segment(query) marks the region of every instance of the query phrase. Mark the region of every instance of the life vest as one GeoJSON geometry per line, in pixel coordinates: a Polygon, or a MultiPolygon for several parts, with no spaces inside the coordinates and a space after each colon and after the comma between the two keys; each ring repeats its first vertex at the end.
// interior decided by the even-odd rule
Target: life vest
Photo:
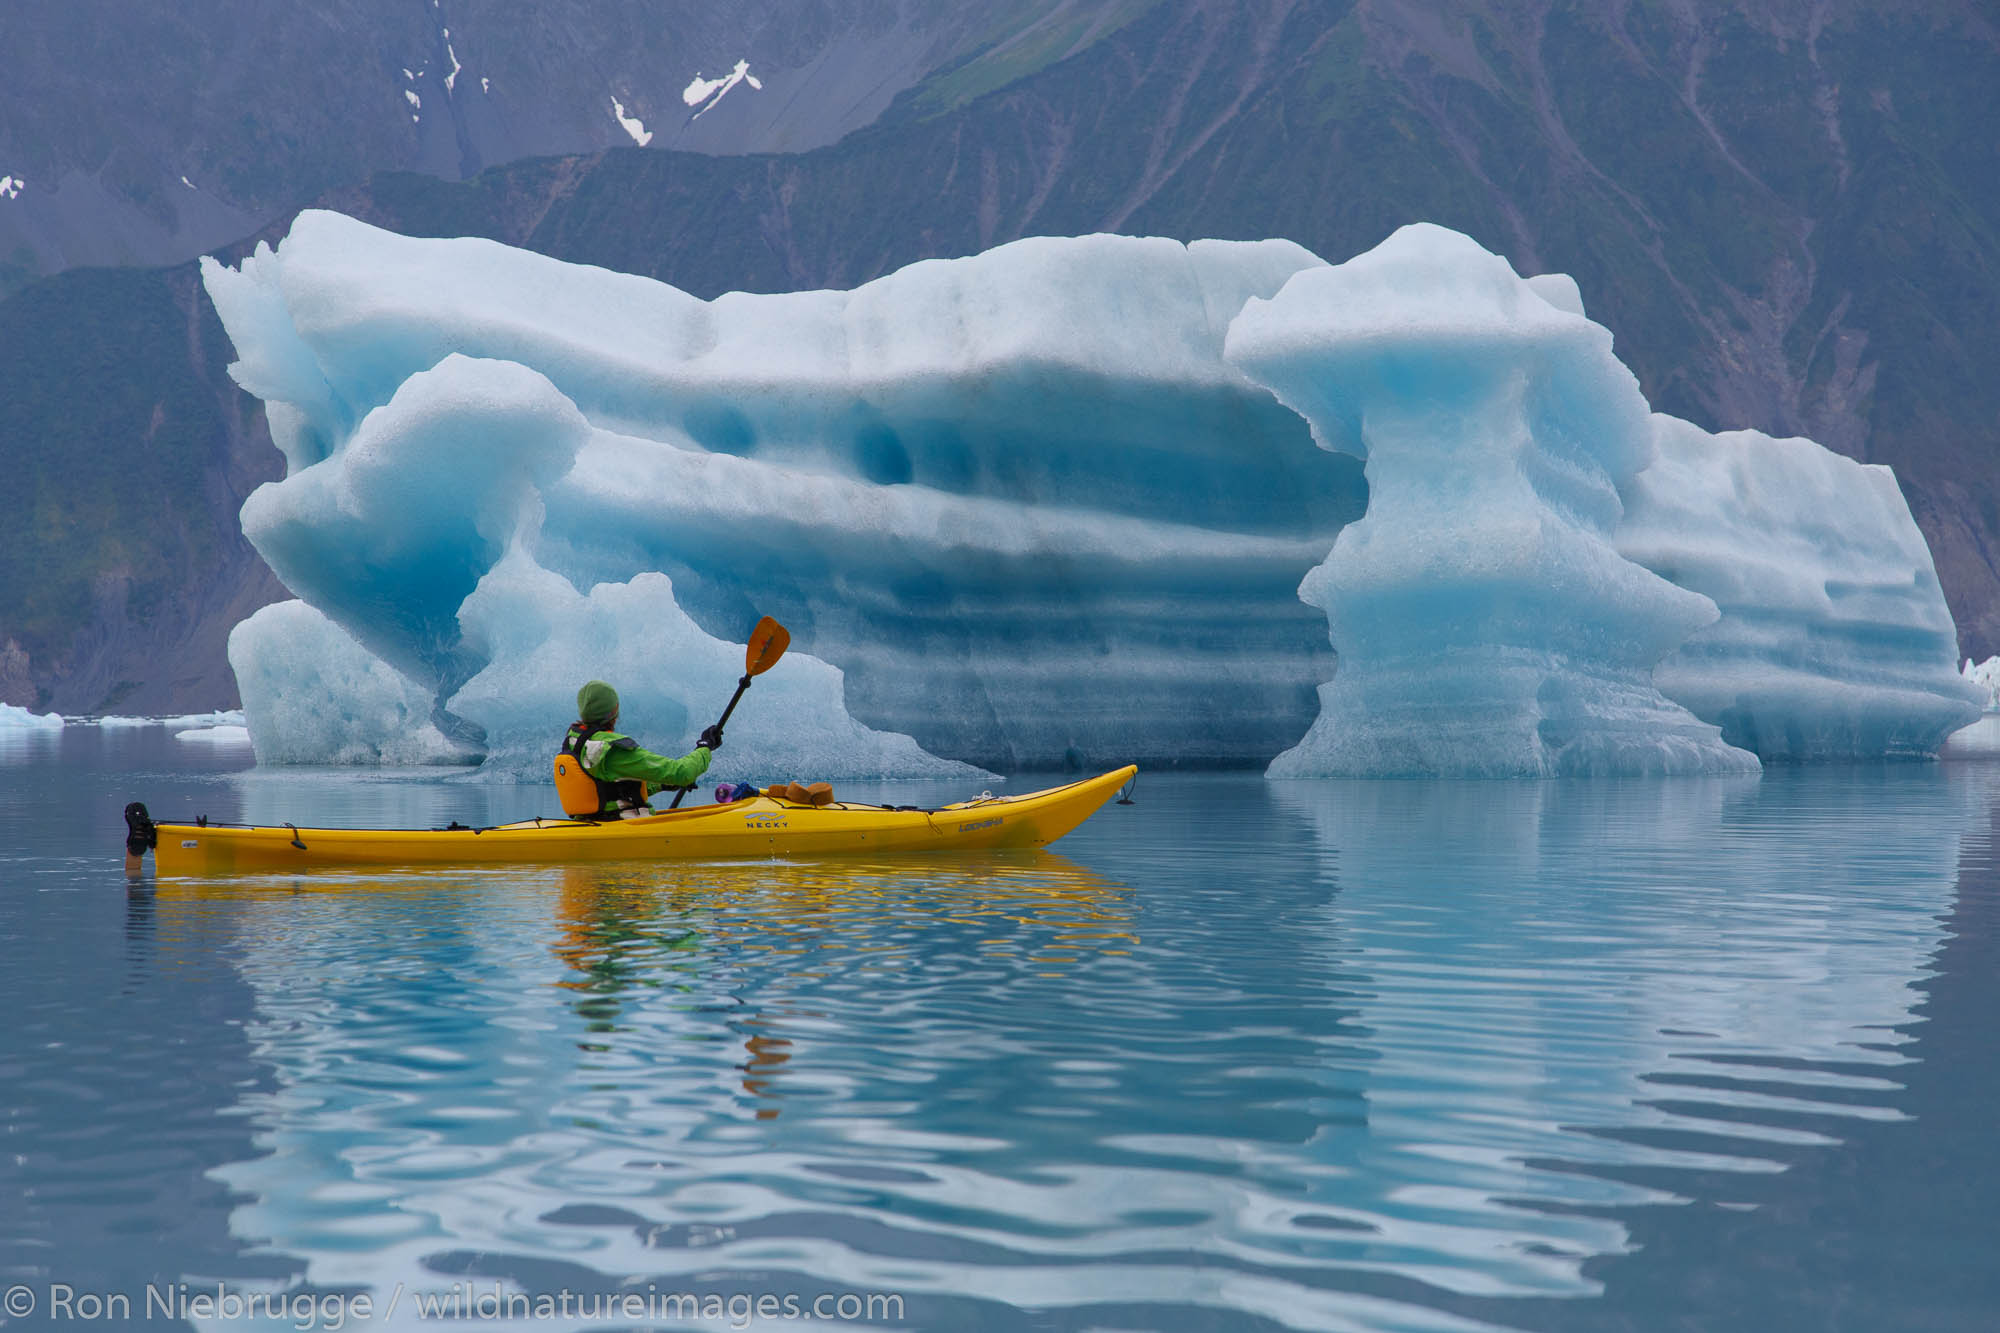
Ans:
{"type": "Polygon", "coordinates": [[[645,807],[650,794],[644,782],[636,780],[613,782],[599,779],[590,771],[614,748],[637,748],[632,739],[579,723],[570,728],[553,762],[554,779],[562,809],[569,817],[587,819],[617,818],[624,810],[645,807]]]}

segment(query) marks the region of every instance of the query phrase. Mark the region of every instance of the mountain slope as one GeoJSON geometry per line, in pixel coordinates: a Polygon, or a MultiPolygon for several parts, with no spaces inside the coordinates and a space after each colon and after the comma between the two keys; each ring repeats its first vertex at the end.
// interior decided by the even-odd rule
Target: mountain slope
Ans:
{"type": "Polygon", "coordinates": [[[1055,49],[1019,55],[1027,76],[973,97],[1019,49],[992,42],[918,80],[871,126],[816,152],[725,157],[632,148],[515,164],[460,183],[395,172],[325,196],[330,205],[408,233],[486,235],[568,259],[657,276],[696,293],[853,285],[922,257],[965,254],[1027,234],[1119,230],[1189,238],[1287,236],[1336,261],[1371,246],[1399,224],[1424,218],[1465,231],[1527,272],[1569,271],[1657,406],[1708,426],[1809,434],[1850,456],[1893,464],[1934,551],[1967,653],[2000,652],[1999,382],[1986,373],[2000,353],[2000,34],[1971,0],[1915,7],[1875,0],[1709,7],[1635,0],[1616,10],[1570,2],[1479,6],[1430,0],[1162,0],[1150,5],[1049,6],[1028,16],[1051,27],[1055,49]]]}
{"type": "Polygon", "coordinates": [[[876,120],[898,94],[938,72],[925,104],[938,110],[1060,60],[1112,31],[1151,0],[1010,0],[974,7],[939,6],[911,0],[740,0],[727,6],[655,0],[331,0],[300,7],[249,0],[186,0],[138,7],[122,0],[73,0],[72,4],[0,6],[0,47],[8,61],[0,87],[0,292],[77,265],[172,264],[230,242],[338,187],[386,170],[411,170],[454,180],[517,159],[636,143],[708,153],[811,150],[876,120]]]}
{"type": "Polygon", "coordinates": [[[74,711],[167,710],[233,700],[236,691],[223,652],[235,622],[284,592],[242,536],[236,515],[249,489],[283,471],[258,413],[222,372],[231,358],[228,341],[189,267],[165,271],[82,271],[47,280],[0,306],[0,402],[8,406],[0,443],[8,480],[10,518],[0,532],[0,699],[74,711]]]}

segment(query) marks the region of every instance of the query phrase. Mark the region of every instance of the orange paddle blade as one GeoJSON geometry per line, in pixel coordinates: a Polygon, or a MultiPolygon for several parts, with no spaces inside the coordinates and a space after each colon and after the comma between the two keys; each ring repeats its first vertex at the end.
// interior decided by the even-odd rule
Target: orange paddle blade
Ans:
{"type": "Polygon", "coordinates": [[[777,663],[789,646],[790,638],[789,632],[773,618],[766,616],[759,620],[746,646],[745,673],[752,676],[761,674],[777,663]]]}

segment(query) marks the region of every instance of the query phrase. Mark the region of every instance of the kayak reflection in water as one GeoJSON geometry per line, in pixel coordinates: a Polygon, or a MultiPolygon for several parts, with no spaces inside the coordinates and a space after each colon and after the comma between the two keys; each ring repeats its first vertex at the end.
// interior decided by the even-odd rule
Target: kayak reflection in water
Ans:
{"type": "MultiPolygon", "coordinates": [[[[730,946],[726,931],[712,937],[699,925],[710,897],[680,879],[627,868],[573,867],[563,871],[558,930],[552,950],[573,972],[556,984],[578,994],[571,1007],[586,1026],[580,1049],[595,1055],[613,1055],[636,1041],[642,1048],[660,1015],[648,1017],[643,1010],[657,999],[710,1023],[727,1010],[707,990],[703,972],[715,969],[717,951],[730,946]]],[[[775,1085],[775,1074],[792,1056],[792,1041],[770,1030],[774,1022],[793,1013],[783,1005],[768,1014],[739,996],[729,997],[748,1011],[723,1021],[742,1039],[743,1059],[734,1065],[757,1120],[776,1119],[783,1091],[775,1085]]]]}
{"type": "Polygon", "coordinates": [[[650,796],[658,790],[691,787],[707,770],[722,738],[719,725],[705,728],[692,752],[676,760],[644,749],[633,739],[616,731],[620,702],[613,686],[594,679],[578,690],[578,720],[569,727],[555,765],[557,790],[565,813],[575,818],[618,818],[651,813],[650,796]]]}
{"type": "Polygon", "coordinates": [[[956,977],[968,963],[1000,984],[1071,973],[1112,957],[1131,958],[1140,945],[1133,891],[1051,851],[1000,851],[920,864],[894,858],[730,863],[574,865],[562,869],[550,949],[568,970],[556,983],[583,1024],[577,1044],[610,1070],[670,1066],[698,1082],[726,1061],[744,1097],[739,1106],[758,1121],[778,1118],[791,1084],[814,1063],[811,1036],[836,1033],[846,997],[900,995],[905,1002],[930,993],[941,967],[956,977]]]}

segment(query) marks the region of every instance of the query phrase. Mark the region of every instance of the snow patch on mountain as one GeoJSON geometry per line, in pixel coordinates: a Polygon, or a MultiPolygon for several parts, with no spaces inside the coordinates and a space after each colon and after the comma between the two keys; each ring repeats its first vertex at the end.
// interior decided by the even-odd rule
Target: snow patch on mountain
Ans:
{"type": "Polygon", "coordinates": [[[653,136],[651,131],[647,130],[639,118],[628,114],[622,103],[614,96],[611,101],[614,117],[638,146],[644,147],[649,144],[653,136]]]}
{"type": "Polygon", "coordinates": [[[682,93],[686,105],[699,108],[691,119],[698,119],[712,109],[733,89],[740,84],[746,83],[751,89],[761,91],[763,87],[762,81],[750,74],[747,60],[738,60],[730,74],[711,80],[704,79],[698,71],[682,93]]]}

